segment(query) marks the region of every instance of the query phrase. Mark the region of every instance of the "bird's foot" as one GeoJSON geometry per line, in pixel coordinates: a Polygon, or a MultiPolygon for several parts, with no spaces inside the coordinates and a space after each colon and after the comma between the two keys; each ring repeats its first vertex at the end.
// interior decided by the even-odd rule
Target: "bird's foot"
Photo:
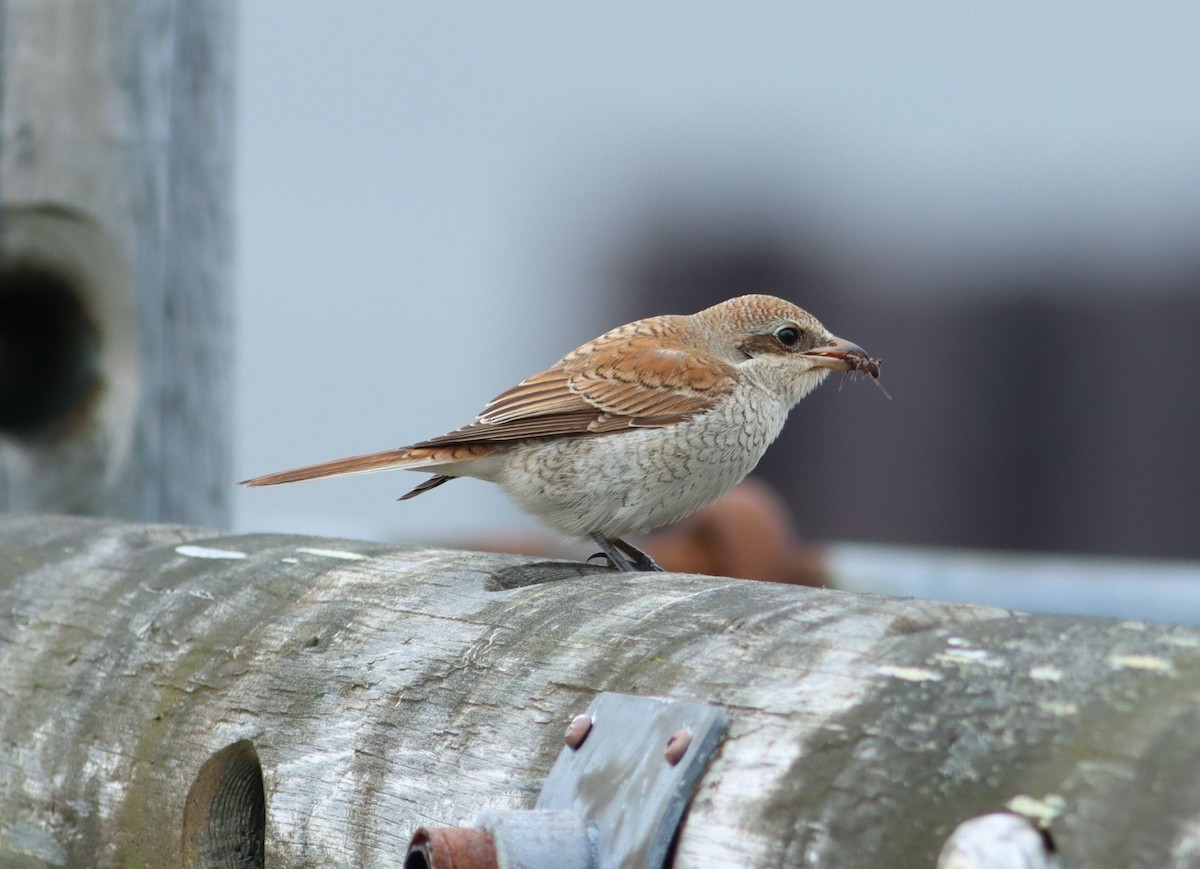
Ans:
{"type": "Polygon", "coordinates": [[[660,572],[664,570],[648,555],[620,538],[608,538],[598,532],[589,535],[601,548],[603,552],[595,554],[592,558],[602,555],[607,558],[613,568],[621,572],[660,572]]]}

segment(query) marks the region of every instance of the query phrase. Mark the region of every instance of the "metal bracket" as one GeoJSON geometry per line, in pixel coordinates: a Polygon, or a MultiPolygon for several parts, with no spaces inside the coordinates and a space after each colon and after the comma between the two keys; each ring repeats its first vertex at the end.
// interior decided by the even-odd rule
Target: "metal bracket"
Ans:
{"type": "Polygon", "coordinates": [[[598,694],[584,714],[590,718],[590,727],[578,748],[564,747],[541,790],[535,809],[571,809],[587,819],[597,832],[599,867],[661,867],[688,802],[709,759],[725,730],[728,716],[716,707],[700,703],[671,701],[613,693],[598,694]]]}
{"type": "Polygon", "coordinates": [[[634,867],[658,869],[663,866],[682,815],[727,725],[727,715],[717,707],[700,703],[672,701],[605,692],[597,696],[584,714],[575,717],[567,731],[566,744],[545,782],[534,810],[485,813],[475,830],[423,829],[416,831],[405,869],[441,869],[452,866],[468,869],[619,869],[634,867]],[[479,862],[464,862],[457,849],[460,839],[488,837],[495,850],[479,862]]]}

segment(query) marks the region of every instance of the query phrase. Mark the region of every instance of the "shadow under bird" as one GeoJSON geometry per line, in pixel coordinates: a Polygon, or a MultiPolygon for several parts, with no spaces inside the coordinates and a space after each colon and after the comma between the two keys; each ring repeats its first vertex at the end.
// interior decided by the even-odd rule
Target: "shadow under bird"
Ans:
{"type": "Polygon", "coordinates": [[[248,479],[241,485],[260,486],[393,469],[422,471],[434,474],[400,499],[412,498],[457,477],[473,477],[499,484],[519,507],[564,534],[594,539],[617,570],[658,570],[651,558],[623,539],[678,521],[726,493],[749,473],[781,431],[789,411],[833,371],[863,371],[878,380],[880,363],[854,344],[831,334],[814,316],[787,301],[767,295],[739,296],[691,315],[661,315],[622,325],[572,351],[551,367],[494,398],[471,424],[444,435],[395,449],[330,461],[248,479]]]}

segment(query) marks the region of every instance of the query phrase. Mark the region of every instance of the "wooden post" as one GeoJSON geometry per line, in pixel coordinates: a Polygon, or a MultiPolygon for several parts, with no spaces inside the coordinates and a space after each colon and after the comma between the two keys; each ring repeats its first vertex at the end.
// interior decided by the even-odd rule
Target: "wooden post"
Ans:
{"type": "Polygon", "coordinates": [[[230,180],[232,13],[228,0],[5,0],[0,8],[3,36],[0,58],[0,197],[0,510],[66,512],[227,525],[230,476],[230,180]]]}
{"type": "Polygon", "coordinates": [[[1002,610],[677,574],[619,575],[566,563],[291,536],[213,536],[197,529],[51,517],[8,517],[0,526],[0,864],[74,866],[397,866],[415,828],[471,824],[485,809],[530,808],[563,743],[565,725],[602,690],[716,704],[730,717],[726,738],[702,779],[678,838],[674,866],[930,867],[956,828],[972,819],[1011,810],[1043,828],[1065,866],[1200,866],[1200,630],[1157,624],[1015,614],[1002,610]]]}

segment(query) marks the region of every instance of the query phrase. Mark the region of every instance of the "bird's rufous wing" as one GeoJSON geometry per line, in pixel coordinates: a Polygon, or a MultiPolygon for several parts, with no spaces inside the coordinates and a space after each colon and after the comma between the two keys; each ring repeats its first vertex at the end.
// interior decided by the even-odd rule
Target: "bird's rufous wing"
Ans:
{"type": "Polygon", "coordinates": [[[598,434],[630,428],[663,427],[676,424],[706,410],[733,389],[733,366],[715,357],[667,345],[659,334],[607,335],[573,352],[552,368],[527,379],[493,399],[473,423],[448,434],[412,445],[416,448],[471,442],[510,440],[528,438],[598,434]]]}
{"type": "MultiPolygon", "coordinates": [[[[493,399],[472,424],[445,435],[397,449],[331,461],[246,480],[243,485],[257,486],[403,467],[415,468],[476,458],[488,454],[499,443],[520,439],[599,434],[634,428],[667,427],[704,412],[733,389],[733,367],[720,359],[671,344],[663,335],[641,331],[641,324],[629,324],[572,352],[555,366],[528,379],[493,399]]],[[[440,474],[418,487],[406,498],[446,481],[440,474]]]]}

